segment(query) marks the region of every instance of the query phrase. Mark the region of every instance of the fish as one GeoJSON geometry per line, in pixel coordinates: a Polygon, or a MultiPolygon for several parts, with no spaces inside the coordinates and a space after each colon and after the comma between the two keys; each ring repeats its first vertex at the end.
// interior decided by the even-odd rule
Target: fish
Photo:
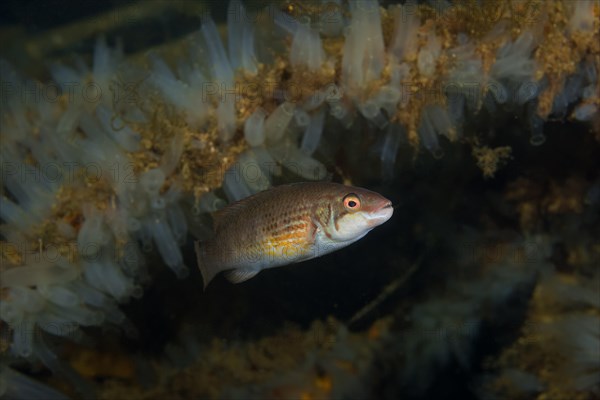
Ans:
{"type": "Polygon", "coordinates": [[[233,203],[214,213],[213,218],[214,236],[207,241],[195,241],[195,250],[205,289],[218,273],[225,272],[225,276],[231,283],[240,283],[250,279],[264,269],[278,267],[319,257],[345,247],[359,240],[374,228],[384,223],[392,217],[393,209],[391,201],[375,192],[362,188],[329,182],[300,182],[275,187],[262,191],[233,203]]]}

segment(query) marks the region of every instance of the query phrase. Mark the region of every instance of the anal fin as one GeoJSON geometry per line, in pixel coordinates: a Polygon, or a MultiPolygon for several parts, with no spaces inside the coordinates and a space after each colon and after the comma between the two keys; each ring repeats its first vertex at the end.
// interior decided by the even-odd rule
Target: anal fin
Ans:
{"type": "Polygon", "coordinates": [[[240,283],[250,279],[257,275],[260,270],[250,269],[245,269],[239,268],[241,269],[235,269],[225,272],[225,276],[230,282],[235,283],[240,283]]]}

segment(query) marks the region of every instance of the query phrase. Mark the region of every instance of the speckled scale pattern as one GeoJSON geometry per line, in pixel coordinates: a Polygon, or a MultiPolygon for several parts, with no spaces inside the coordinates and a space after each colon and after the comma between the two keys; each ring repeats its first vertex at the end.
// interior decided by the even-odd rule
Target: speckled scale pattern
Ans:
{"type": "Polygon", "coordinates": [[[310,251],[316,222],[326,224],[332,213],[330,204],[333,198],[341,198],[348,192],[348,188],[340,184],[321,182],[313,182],[280,186],[244,199],[229,206],[215,216],[215,236],[209,253],[218,258],[222,264],[232,268],[246,266],[245,264],[268,262],[282,257],[289,261],[301,259],[304,253],[310,251]],[[227,253],[223,249],[231,249],[227,253]]]}

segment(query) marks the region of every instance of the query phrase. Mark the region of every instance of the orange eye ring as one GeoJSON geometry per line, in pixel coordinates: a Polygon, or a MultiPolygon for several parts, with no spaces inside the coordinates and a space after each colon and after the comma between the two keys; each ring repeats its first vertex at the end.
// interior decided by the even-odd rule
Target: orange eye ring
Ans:
{"type": "Polygon", "coordinates": [[[356,194],[352,193],[346,195],[343,199],[343,203],[345,208],[350,211],[356,211],[360,210],[361,206],[361,202],[359,198],[356,194]]]}

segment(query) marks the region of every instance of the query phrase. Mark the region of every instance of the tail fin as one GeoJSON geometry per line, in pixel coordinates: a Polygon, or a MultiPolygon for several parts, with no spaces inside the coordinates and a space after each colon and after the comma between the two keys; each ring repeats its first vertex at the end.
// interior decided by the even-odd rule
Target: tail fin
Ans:
{"type": "Polygon", "coordinates": [[[207,249],[207,242],[196,241],[194,245],[197,257],[197,263],[202,275],[203,279],[204,291],[216,274],[220,271],[217,264],[208,256],[207,249]]]}

